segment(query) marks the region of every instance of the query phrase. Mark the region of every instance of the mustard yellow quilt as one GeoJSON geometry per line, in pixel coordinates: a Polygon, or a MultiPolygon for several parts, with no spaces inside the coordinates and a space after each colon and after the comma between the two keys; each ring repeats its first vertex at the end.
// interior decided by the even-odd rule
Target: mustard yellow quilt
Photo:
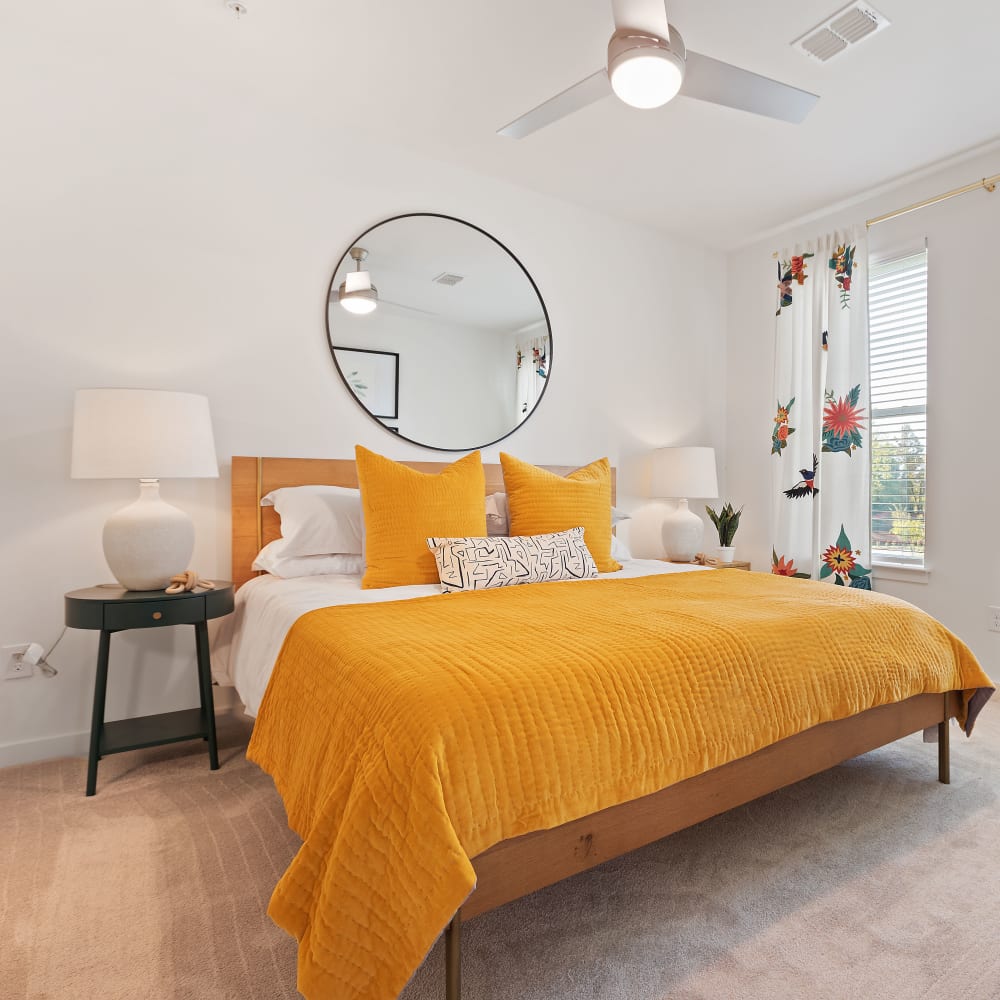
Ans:
{"type": "Polygon", "coordinates": [[[737,572],[704,572],[629,579],[542,584],[379,604],[327,608],[304,615],[289,632],[261,708],[247,755],[273,776],[302,847],[275,889],[268,913],[299,940],[298,988],[310,1000],[390,1000],[397,995],[476,882],[470,858],[506,838],[557,825],[646,794],[743,756],[810,727],[921,693],[964,690],[962,721],[968,729],[993,685],[964,644],[931,617],[891,597],[801,580],[737,572]]]}

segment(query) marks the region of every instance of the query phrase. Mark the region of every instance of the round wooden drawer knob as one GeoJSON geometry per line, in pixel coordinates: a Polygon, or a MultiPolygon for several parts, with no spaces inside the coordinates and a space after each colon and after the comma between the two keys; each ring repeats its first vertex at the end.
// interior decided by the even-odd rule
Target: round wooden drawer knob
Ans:
{"type": "Polygon", "coordinates": [[[162,617],[162,612],[157,611],[152,614],[152,618],[155,620],[160,620],[162,617]]]}

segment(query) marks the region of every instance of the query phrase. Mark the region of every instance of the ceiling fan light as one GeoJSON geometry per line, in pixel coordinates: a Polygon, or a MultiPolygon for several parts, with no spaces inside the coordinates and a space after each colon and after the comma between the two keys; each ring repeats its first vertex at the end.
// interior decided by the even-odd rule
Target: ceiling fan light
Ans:
{"type": "Polygon", "coordinates": [[[608,73],[612,89],[623,102],[637,108],[648,109],[663,106],[677,95],[683,82],[685,66],[683,42],[677,37],[675,46],[663,39],[626,32],[616,32],[608,46],[608,73]]]}
{"type": "MultiPolygon", "coordinates": [[[[347,280],[340,285],[338,295],[340,305],[346,310],[355,314],[368,314],[375,310],[378,303],[377,289],[368,280],[368,287],[352,289],[349,287],[350,279],[354,275],[349,275],[347,280]]],[[[361,272],[367,277],[367,272],[361,272]]]]}
{"type": "Polygon", "coordinates": [[[339,286],[338,297],[341,307],[354,314],[368,314],[375,310],[378,303],[377,288],[372,284],[370,272],[362,270],[362,263],[368,258],[368,251],[360,246],[350,248],[349,254],[356,266],[355,272],[348,272],[343,283],[339,286]]]}

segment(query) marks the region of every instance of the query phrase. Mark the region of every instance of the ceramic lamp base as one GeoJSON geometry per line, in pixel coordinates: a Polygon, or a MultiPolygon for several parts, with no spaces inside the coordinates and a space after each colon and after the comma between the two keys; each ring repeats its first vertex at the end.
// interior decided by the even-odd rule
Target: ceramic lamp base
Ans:
{"type": "Polygon", "coordinates": [[[129,590],[162,590],[169,584],[171,577],[183,572],[188,568],[194,547],[194,525],[189,515],[159,498],[159,480],[141,480],[139,499],[110,516],[104,527],[103,540],[105,558],[114,576],[122,586],[129,590]]]}
{"type": "Polygon", "coordinates": [[[662,539],[667,559],[676,562],[691,562],[701,549],[704,532],[704,524],[698,516],[689,510],[687,499],[677,501],[676,509],[664,517],[662,528],[662,539]]]}

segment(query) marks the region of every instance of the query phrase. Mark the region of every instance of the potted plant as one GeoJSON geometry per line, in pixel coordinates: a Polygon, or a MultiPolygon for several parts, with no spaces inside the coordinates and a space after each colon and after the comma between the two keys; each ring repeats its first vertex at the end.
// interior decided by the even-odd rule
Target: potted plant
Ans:
{"type": "Polygon", "coordinates": [[[731,503],[727,503],[718,513],[712,508],[706,505],[706,511],[711,519],[718,533],[720,545],[717,558],[719,563],[729,563],[733,562],[734,552],[733,541],[738,528],[743,506],[736,512],[731,503]]]}

